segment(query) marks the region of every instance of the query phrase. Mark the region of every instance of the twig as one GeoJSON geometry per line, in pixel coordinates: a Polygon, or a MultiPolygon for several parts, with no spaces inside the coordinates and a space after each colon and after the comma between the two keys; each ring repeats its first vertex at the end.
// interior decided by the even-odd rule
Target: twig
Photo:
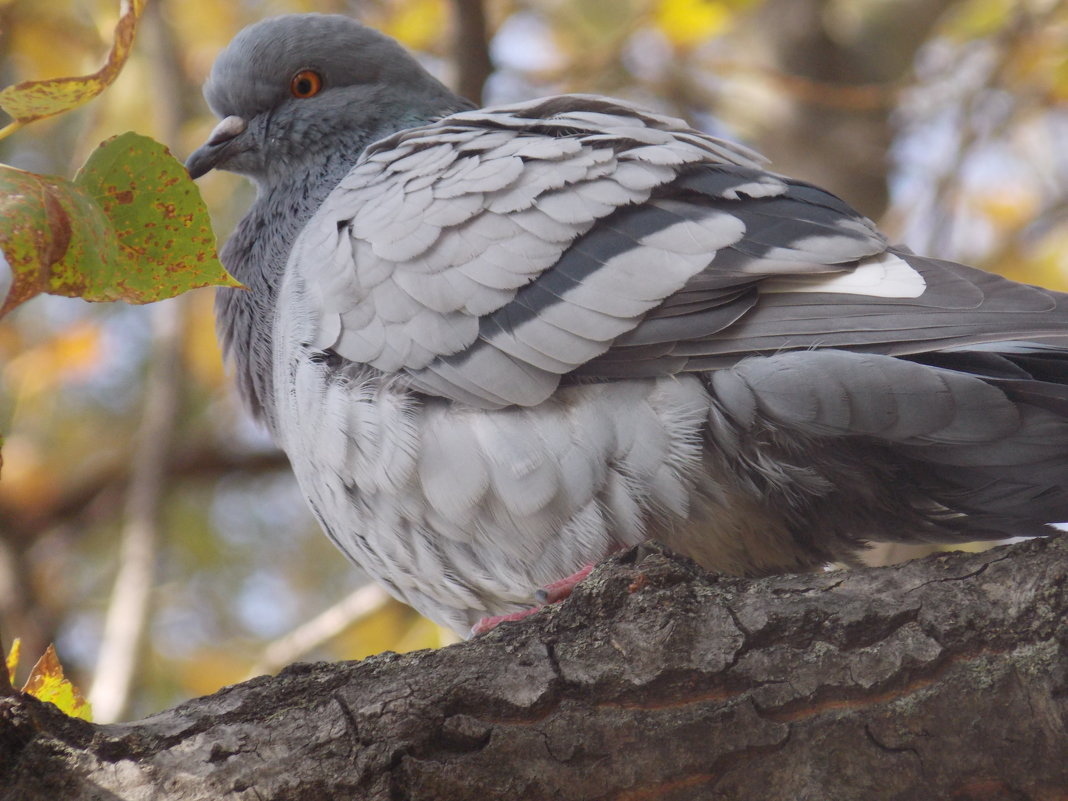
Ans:
{"type": "Polygon", "coordinates": [[[155,575],[159,535],[158,520],[163,491],[166,457],[172,439],[180,389],[178,370],[180,346],[180,300],[158,305],[152,311],[154,339],[144,398],[144,410],[133,456],[122,531],[118,570],[108,610],[93,682],[88,695],[97,722],[113,722],[122,716],[128,704],[147,624],[155,575]]]}
{"type": "MultiPolygon", "coordinates": [[[[0,502],[0,538],[18,546],[31,543],[48,531],[62,524],[82,525],[93,509],[106,502],[105,496],[118,493],[129,482],[130,456],[124,455],[98,468],[91,474],[61,491],[54,499],[34,506],[33,516],[26,515],[16,506],[0,502]]],[[[169,484],[188,480],[211,481],[223,475],[237,473],[250,476],[288,470],[288,463],[281,451],[238,453],[224,450],[214,443],[197,443],[195,447],[171,453],[165,466],[165,483],[169,484]]]]}
{"type": "Polygon", "coordinates": [[[717,75],[723,75],[731,73],[753,75],[774,86],[780,92],[801,103],[816,106],[854,111],[893,109],[899,101],[900,95],[908,82],[904,79],[891,81],[854,84],[824,81],[760,65],[724,60],[715,60],[710,65],[717,75]]]}
{"type": "Polygon", "coordinates": [[[457,68],[457,93],[481,106],[483,86],[493,70],[488,48],[488,34],[484,9],[482,0],[454,0],[456,23],[454,45],[454,57],[457,68]]]}
{"type": "Polygon", "coordinates": [[[287,634],[267,645],[259,660],[249,673],[249,677],[275,672],[298,659],[337,636],[354,624],[378,611],[388,602],[389,596],[377,585],[369,584],[355,591],[314,618],[302,624],[287,634]]]}

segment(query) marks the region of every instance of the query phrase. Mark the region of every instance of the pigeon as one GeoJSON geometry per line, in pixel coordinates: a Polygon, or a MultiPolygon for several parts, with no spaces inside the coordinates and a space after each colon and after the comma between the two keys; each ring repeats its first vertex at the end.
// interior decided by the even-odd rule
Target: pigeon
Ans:
{"type": "Polygon", "coordinates": [[[568,587],[612,552],[653,538],[713,571],[746,576],[811,570],[833,562],[854,563],[871,542],[955,542],[1048,534],[1068,516],[1068,296],[897,247],[845,202],[814,185],[771,172],[757,153],[619,99],[569,94],[480,109],[448,90],[392,39],[345,16],[306,14],[268,18],[241,31],[215,61],[203,93],[220,123],[186,164],[193,178],[220,168],[249,176],[257,198],[222,250],[222,261],[247,288],[219,290],[217,327],[244,401],[287,454],[300,487],[327,536],[360,568],[426,617],[465,634],[482,618],[525,615],[550,588],[568,587]]]}

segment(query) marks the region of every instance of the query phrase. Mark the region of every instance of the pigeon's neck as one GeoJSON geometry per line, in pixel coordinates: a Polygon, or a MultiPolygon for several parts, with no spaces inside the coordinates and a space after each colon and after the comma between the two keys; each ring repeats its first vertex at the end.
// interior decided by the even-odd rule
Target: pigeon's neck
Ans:
{"type": "Polygon", "coordinates": [[[280,280],[289,251],[296,237],[329,194],[357,161],[364,147],[352,146],[332,153],[293,171],[283,178],[257,185],[258,193],[255,201],[227,243],[224,252],[234,249],[240,239],[242,257],[232,256],[234,276],[251,288],[265,282],[273,288],[280,280]],[[249,251],[264,247],[269,242],[272,253],[283,255],[276,263],[246,257],[249,251]]]}
{"type": "Polygon", "coordinates": [[[358,159],[359,150],[324,160],[306,170],[296,172],[289,181],[261,187],[257,199],[229,238],[220,255],[228,271],[246,286],[247,290],[219,289],[216,299],[217,330],[226,356],[232,360],[240,393],[248,408],[272,429],[274,416],[272,343],[275,299],[290,251],[298,235],[330,192],[358,159]]]}

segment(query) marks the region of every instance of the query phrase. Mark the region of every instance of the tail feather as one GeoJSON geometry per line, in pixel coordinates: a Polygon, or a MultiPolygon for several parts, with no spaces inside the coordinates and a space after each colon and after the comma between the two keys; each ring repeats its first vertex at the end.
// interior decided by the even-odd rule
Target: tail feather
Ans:
{"type": "MultiPolygon", "coordinates": [[[[830,481],[838,486],[856,486],[857,460],[843,457],[850,449],[867,456],[871,484],[886,484],[873,489],[887,504],[908,507],[918,525],[902,527],[900,517],[884,525],[863,510],[856,508],[854,518],[870,530],[846,532],[846,538],[861,539],[944,541],[1029,536],[1051,533],[1049,525],[1068,521],[1068,351],[1046,343],[1006,342],[899,357],[832,351],[796,352],[746,360],[711,375],[710,385],[720,405],[746,428],[772,430],[785,455],[801,463],[818,445],[822,454],[844,454],[830,481]]],[[[811,525],[819,527],[829,501],[814,498],[811,525]]],[[[845,492],[835,503],[856,503],[845,492]]]]}

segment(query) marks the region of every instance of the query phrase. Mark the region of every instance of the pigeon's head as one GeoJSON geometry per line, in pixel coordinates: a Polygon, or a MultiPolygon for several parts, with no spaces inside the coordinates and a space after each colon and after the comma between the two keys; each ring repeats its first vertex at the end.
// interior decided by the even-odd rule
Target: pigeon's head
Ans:
{"type": "Polygon", "coordinates": [[[468,106],[422,68],[397,42],[349,18],[340,15],[298,14],[270,18],[243,29],[216,60],[203,90],[208,104],[221,119],[205,144],[188,157],[187,168],[194,179],[216,167],[244,174],[265,185],[308,174],[309,170],[333,167],[338,159],[351,164],[368,143],[401,129],[417,125],[468,106]]]}

